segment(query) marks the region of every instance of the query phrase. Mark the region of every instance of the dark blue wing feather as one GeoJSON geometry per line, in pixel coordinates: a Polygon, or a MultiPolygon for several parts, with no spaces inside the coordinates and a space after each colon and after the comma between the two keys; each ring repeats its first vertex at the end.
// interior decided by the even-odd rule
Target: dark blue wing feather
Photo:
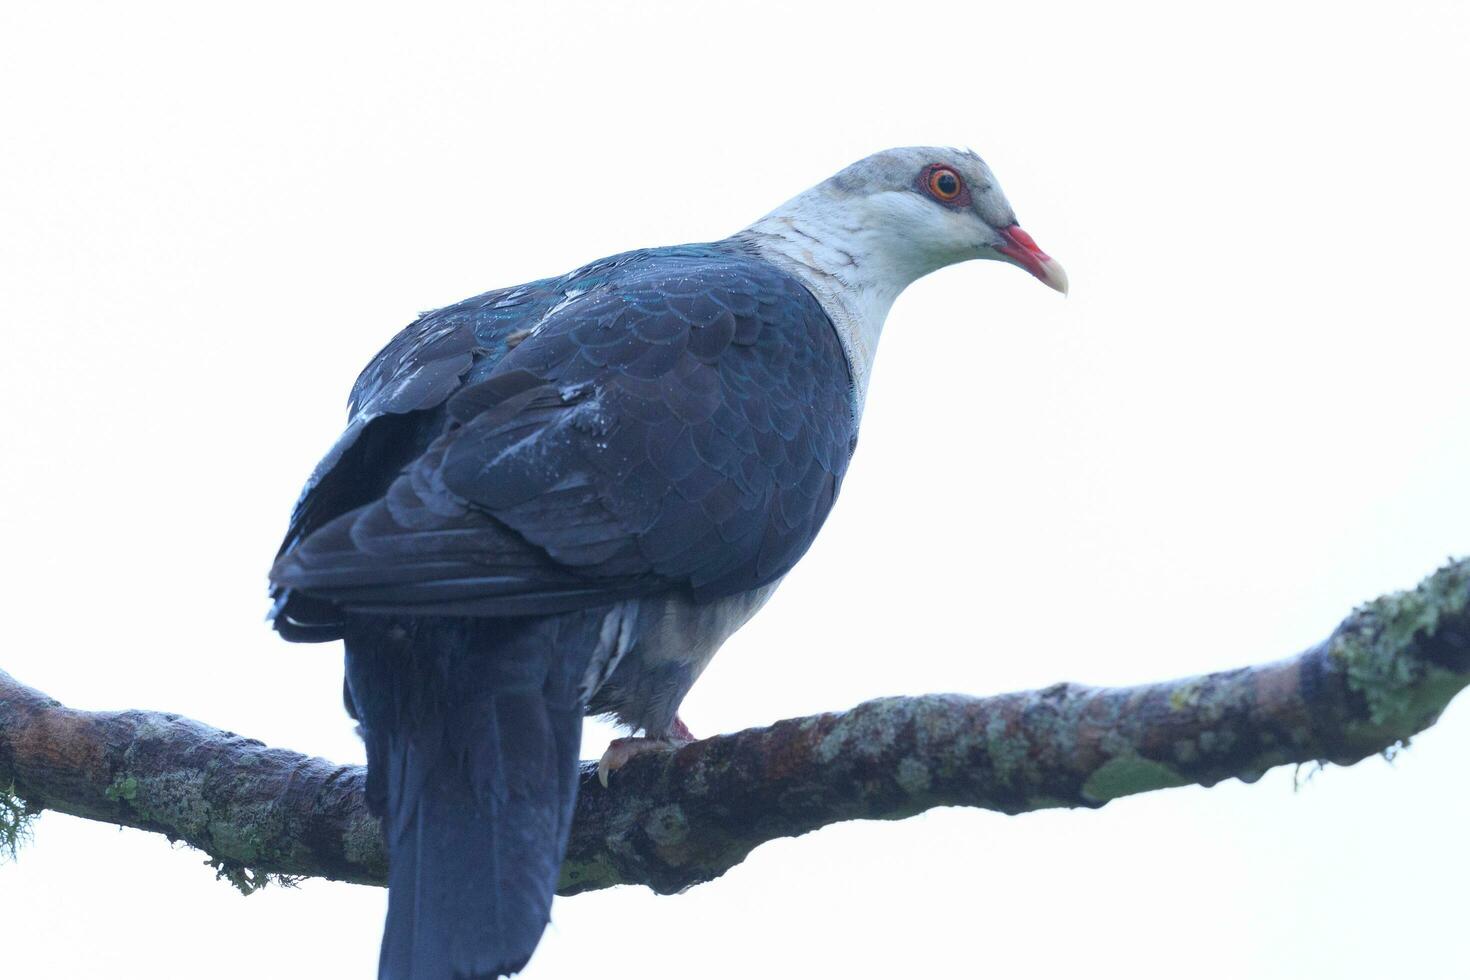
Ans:
{"type": "Polygon", "coordinates": [[[492,293],[426,316],[387,347],[355,387],[348,447],[329,456],[304,499],[271,578],[304,608],[496,615],[557,612],[681,588],[706,599],[754,588],[782,576],[807,549],[830,509],[846,468],[853,437],[849,375],[839,340],[821,306],[798,282],[736,245],[725,243],[618,255],[559,279],[492,293]],[[394,453],[362,453],[374,431],[397,432],[394,453]],[[321,506],[313,499],[340,483],[358,495],[335,489],[321,506]]]}

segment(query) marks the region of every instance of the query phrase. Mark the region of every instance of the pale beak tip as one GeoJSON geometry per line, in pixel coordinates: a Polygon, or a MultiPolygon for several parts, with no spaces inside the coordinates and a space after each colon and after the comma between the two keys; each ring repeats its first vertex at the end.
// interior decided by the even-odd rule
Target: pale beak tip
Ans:
{"type": "Polygon", "coordinates": [[[997,229],[1004,240],[1001,244],[992,246],[997,254],[1023,269],[1047,285],[1065,296],[1069,290],[1068,276],[1062,266],[1043,251],[1031,236],[1018,225],[1013,224],[1005,228],[997,229]]]}
{"type": "Polygon", "coordinates": [[[1056,261],[1048,259],[1042,266],[1045,274],[1042,278],[1046,285],[1061,293],[1065,297],[1069,292],[1069,280],[1064,268],[1056,261]]]}

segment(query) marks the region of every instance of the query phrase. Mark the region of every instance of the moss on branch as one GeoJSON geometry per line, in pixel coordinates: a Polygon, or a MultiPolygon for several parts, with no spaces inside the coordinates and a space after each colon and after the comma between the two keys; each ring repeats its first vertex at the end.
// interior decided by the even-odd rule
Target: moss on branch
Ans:
{"type": "Polygon", "coordinates": [[[13,783],[0,790],[0,859],[6,857],[15,858],[20,847],[29,837],[31,824],[37,814],[27,803],[16,795],[13,783]]]}
{"type": "MultiPolygon", "coordinates": [[[[900,819],[936,806],[972,806],[1013,813],[1051,807],[1096,807],[1123,796],[1188,784],[1211,785],[1230,777],[1252,782],[1273,766],[1332,762],[1345,765],[1399,746],[1433,722],[1470,679],[1470,561],[1453,561],[1412,590],[1377,599],[1352,612],[1326,640],[1297,657],[1258,666],[1132,688],[1097,688],[1071,684],[981,698],[950,694],[878,699],[844,711],[796,719],[634,758],[604,788],[586,767],[560,890],[566,894],[630,882],[668,893],[718,877],[763,842],[851,819],[900,819]]],[[[14,848],[38,807],[165,834],[206,851],[218,874],[248,894],[268,881],[314,876],[381,885],[387,866],[378,825],[364,807],[362,770],[278,749],[168,713],[74,711],[0,673],[0,787],[0,848],[14,848]]]]}

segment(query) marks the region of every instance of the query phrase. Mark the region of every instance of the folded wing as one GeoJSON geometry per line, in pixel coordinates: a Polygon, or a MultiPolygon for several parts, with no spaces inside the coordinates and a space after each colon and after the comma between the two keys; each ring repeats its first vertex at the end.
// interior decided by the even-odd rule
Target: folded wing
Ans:
{"type": "Polygon", "coordinates": [[[506,318],[499,333],[441,324],[395,340],[401,348],[355,394],[354,440],[330,457],[305,495],[271,578],[276,588],[334,633],[331,617],[342,609],[486,615],[549,613],[678,589],[706,598],[755,588],[784,574],[806,550],[831,507],[851,450],[850,380],[838,339],[819,303],[794,280],[733,246],[701,246],[623,256],[548,284],[555,302],[535,301],[532,317],[506,318]]]}

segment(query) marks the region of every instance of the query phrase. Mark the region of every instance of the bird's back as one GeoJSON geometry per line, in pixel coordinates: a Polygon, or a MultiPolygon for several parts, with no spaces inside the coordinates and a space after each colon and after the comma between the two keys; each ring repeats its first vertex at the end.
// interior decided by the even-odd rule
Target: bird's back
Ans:
{"type": "Polygon", "coordinates": [[[547,613],[680,589],[711,597],[745,592],[782,576],[809,546],[834,500],[854,442],[850,379],[843,351],[824,309],[804,287],[736,242],[629,252],[590,264],[565,276],[492,292],[425,315],[393,339],[363,372],[353,390],[348,428],[306,484],[273,570],[275,627],[290,640],[328,640],[341,636],[341,610],[431,612],[495,616],[547,613]]]}

